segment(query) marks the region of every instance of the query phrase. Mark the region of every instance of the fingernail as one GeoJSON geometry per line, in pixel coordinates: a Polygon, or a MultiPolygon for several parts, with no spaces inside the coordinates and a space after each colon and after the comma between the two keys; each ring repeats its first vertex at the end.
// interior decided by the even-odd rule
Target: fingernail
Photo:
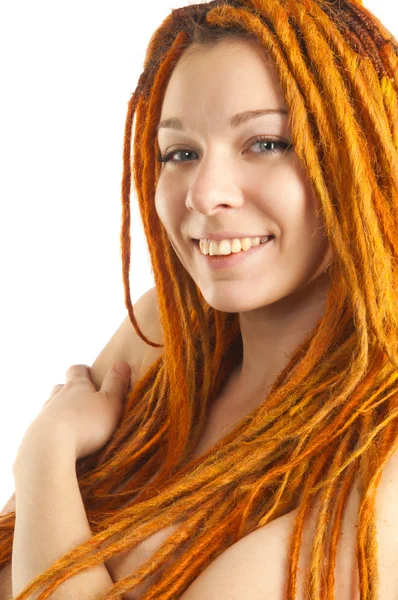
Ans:
{"type": "Polygon", "coordinates": [[[128,376],[130,373],[130,368],[127,362],[121,362],[120,363],[116,363],[114,366],[114,370],[118,373],[124,376],[128,376]]]}

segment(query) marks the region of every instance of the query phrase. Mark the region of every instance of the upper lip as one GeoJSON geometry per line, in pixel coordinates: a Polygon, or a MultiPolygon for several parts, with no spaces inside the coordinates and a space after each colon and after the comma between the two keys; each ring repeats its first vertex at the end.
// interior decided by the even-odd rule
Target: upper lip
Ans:
{"type": "Polygon", "coordinates": [[[226,232],[211,233],[209,232],[201,234],[198,237],[192,238],[197,240],[204,239],[219,241],[226,239],[243,238],[263,237],[273,235],[269,233],[253,234],[225,231],[226,232]]]}

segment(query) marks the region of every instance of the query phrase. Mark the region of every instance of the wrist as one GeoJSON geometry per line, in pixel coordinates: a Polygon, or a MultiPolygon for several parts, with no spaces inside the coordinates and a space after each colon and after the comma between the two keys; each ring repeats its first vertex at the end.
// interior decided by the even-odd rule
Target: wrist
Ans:
{"type": "Polygon", "coordinates": [[[55,461],[60,464],[72,464],[75,469],[76,457],[76,447],[74,434],[70,429],[66,428],[61,424],[55,424],[34,421],[28,428],[24,435],[16,456],[13,466],[13,470],[14,476],[25,470],[26,466],[34,464],[36,466],[42,462],[55,461]]]}

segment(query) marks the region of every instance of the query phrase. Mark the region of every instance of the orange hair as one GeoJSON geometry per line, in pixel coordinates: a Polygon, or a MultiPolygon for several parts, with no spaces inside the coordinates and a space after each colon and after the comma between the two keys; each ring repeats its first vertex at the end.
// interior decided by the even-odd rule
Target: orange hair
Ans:
{"type": "MultiPolygon", "coordinates": [[[[46,598],[63,580],[132,547],[177,520],[185,520],[148,561],[135,572],[113,585],[102,599],[118,598],[144,581],[171,557],[178,556],[143,596],[143,600],[177,598],[215,558],[235,542],[262,525],[298,508],[290,543],[287,600],[296,598],[298,558],[304,523],[316,493],[321,504],[314,537],[308,583],[311,599],[333,598],[336,552],[346,500],[357,478],[361,495],[358,519],[357,550],[361,599],[374,600],[378,597],[377,545],[375,527],[375,496],[384,465],[398,448],[398,190],[398,44],[394,37],[359,0],[218,0],[173,10],[154,33],[148,45],[144,68],[128,106],[124,145],[124,167],[122,187],[123,215],[121,242],[125,299],[132,325],[147,345],[161,347],[144,336],[135,319],[129,290],[131,167],[154,274],[164,338],[164,352],[128,394],[121,422],[108,444],[99,452],[77,462],[78,480],[93,538],[70,551],[15,598],[23,600],[40,587],[46,586],[39,598],[46,598]],[[189,459],[204,428],[209,407],[220,392],[230,372],[243,360],[238,314],[222,313],[209,306],[174,252],[153,204],[160,170],[156,132],[166,87],[180,55],[193,43],[210,48],[224,38],[248,39],[260,45],[274,62],[289,111],[292,142],[319,199],[334,257],[330,273],[331,281],[325,313],[304,343],[296,349],[262,404],[203,456],[195,460],[189,459]],[[116,495],[112,490],[134,473],[132,480],[116,495]],[[155,475],[150,487],[145,484],[155,475]]],[[[10,562],[15,519],[15,512],[0,518],[0,568],[10,562]]]]}

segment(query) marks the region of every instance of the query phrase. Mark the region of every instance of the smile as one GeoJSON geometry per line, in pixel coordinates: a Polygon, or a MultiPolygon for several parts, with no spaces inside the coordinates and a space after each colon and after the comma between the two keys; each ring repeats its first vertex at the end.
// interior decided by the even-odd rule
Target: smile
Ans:
{"type": "Polygon", "coordinates": [[[273,237],[265,242],[252,247],[248,250],[242,250],[236,253],[232,253],[228,255],[206,255],[202,253],[199,247],[199,240],[194,240],[196,248],[201,260],[205,262],[211,269],[222,269],[234,267],[247,259],[257,253],[273,247],[275,238],[273,237]]]}

